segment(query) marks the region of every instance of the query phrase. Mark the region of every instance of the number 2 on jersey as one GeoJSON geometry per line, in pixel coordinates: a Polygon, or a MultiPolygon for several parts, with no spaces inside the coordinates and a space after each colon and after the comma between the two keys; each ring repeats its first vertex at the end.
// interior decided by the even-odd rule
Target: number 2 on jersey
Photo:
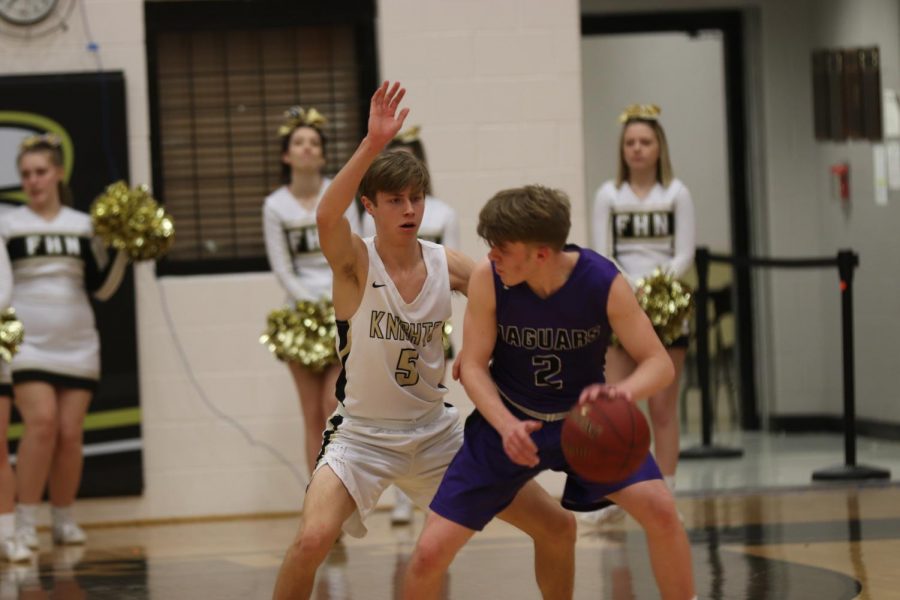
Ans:
{"type": "Polygon", "coordinates": [[[405,348],[401,350],[395,372],[395,378],[398,384],[403,387],[415,385],[419,380],[419,375],[417,369],[416,361],[419,355],[417,350],[413,348],[405,348]]]}
{"type": "Polygon", "coordinates": [[[535,368],[534,376],[535,386],[540,387],[552,387],[556,389],[562,389],[563,385],[563,381],[557,378],[561,370],[561,361],[558,355],[551,354],[544,355],[536,355],[532,357],[532,363],[535,368]]]}

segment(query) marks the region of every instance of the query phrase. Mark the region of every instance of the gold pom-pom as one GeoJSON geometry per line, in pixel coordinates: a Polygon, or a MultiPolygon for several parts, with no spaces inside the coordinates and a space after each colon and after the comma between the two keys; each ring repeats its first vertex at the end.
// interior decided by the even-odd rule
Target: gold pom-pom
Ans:
{"type": "Polygon", "coordinates": [[[297,362],[317,372],[338,361],[335,348],[336,326],[333,307],[330,302],[322,300],[317,302],[300,301],[293,307],[287,307],[272,311],[267,317],[267,329],[260,338],[260,342],[268,347],[279,360],[297,362]]]}
{"type": "MultiPolygon", "coordinates": [[[[668,346],[684,334],[684,325],[690,314],[693,304],[693,296],[691,288],[657,267],[649,277],[637,279],[635,291],[639,305],[644,310],[663,344],[668,346]]],[[[621,345],[620,341],[613,335],[612,344],[621,345]]]]}
{"type": "Polygon", "coordinates": [[[22,323],[18,319],[14,309],[11,307],[0,312],[0,360],[10,362],[17,351],[24,338],[24,329],[22,323]]]}
{"type": "Polygon", "coordinates": [[[689,317],[693,302],[692,290],[685,284],[675,279],[672,275],[657,268],[649,277],[638,280],[636,293],[640,306],[647,314],[657,333],[664,344],[669,345],[684,334],[684,324],[689,317]]]}
{"type": "Polygon", "coordinates": [[[126,252],[130,258],[137,261],[157,259],[164,255],[174,243],[174,227],[172,219],[150,194],[149,190],[145,184],[132,189],[122,180],[108,186],[105,190],[93,203],[90,211],[95,233],[100,237],[107,246],[126,252]]]}

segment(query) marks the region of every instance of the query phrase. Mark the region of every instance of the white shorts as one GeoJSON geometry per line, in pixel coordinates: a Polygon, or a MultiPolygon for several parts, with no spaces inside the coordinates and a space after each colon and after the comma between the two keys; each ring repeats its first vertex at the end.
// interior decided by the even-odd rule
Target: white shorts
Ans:
{"type": "Polygon", "coordinates": [[[463,427],[455,407],[442,405],[421,419],[398,427],[397,423],[353,418],[342,413],[341,406],[328,420],[321,452],[313,475],[327,464],[342,482],[358,508],[343,525],[344,532],[354,537],[362,537],[368,532],[363,522],[376,506],[381,495],[389,485],[394,484],[408,495],[414,504],[426,511],[448,466],[463,443],[463,427]]]}

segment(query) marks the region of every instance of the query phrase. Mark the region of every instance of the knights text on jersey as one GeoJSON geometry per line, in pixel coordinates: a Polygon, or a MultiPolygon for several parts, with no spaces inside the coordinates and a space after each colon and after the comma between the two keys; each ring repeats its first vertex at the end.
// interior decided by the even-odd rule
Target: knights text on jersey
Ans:
{"type": "Polygon", "coordinates": [[[428,275],[417,297],[410,304],[404,301],[387,272],[376,250],[373,238],[365,238],[369,259],[368,274],[361,304],[351,319],[338,322],[338,352],[343,368],[337,387],[337,397],[347,415],[358,418],[400,422],[418,419],[440,406],[447,390],[441,383],[445,370],[444,353],[441,332],[451,313],[451,292],[446,252],[441,245],[419,240],[428,275]]]}
{"type": "Polygon", "coordinates": [[[568,410],[577,400],[583,388],[590,384],[604,382],[605,355],[611,331],[607,315],[607,301],[610,289],[618,271],[613,263],[592,250],[568,244],[564,250],[579,252],[578,260],[564,285],[549,297],[541,298],[525,283],[506,288],[495,272],[494,277],[497,323],[497,338],[492,358],[491,373],[501,395],[521,406],[543,413],[553,413],[568,410]]]}

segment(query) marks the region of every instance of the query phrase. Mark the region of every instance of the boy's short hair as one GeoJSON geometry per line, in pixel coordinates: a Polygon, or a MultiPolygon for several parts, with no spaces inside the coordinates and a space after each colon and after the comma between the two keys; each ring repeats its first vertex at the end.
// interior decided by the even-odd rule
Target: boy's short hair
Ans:
{"type": "Polygon", "coordinates": [[[420,160],[408,152],[400,150],[394,150],[381,153],[373,162],[363,177],[359,189],[360,196],[364,196],[375,203],[377,192],[395,193],[409,189],[414,193],[425,194],[430,185],[429,175],[426,167],[420,160]]]}
{"type": "Polygon", "coordinates": [[[567,240],[571,224],[569,199],[564,192],[538,185],[529,185],[522,187],[503,190],[493,196],[480,211],[477,233],[492,246],[518,242],[546,245],[557,251],[562,250],[567,240]]]}

